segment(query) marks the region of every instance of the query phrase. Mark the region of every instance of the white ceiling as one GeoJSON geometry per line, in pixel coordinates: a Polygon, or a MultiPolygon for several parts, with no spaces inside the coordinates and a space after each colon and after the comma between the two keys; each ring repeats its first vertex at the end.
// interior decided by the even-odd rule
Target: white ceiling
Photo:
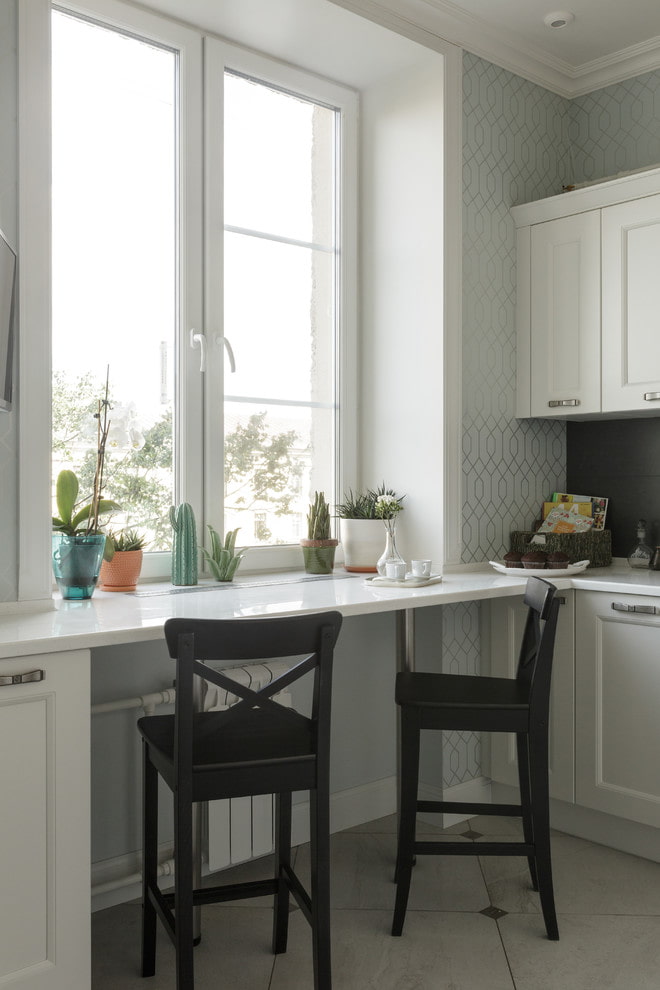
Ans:
{"type": "Polygon", "coordinates": [[[321,51],[332,49],[336,61],[339,47],[352,48],[349,37],[355,37],[358,51],[366,59],[370,45],[365,45],[359,21],[336,16],[338,6],[364,15],[373,21],[396,28],[413,39],[441,48],[443,41],[456,44],[569,98],[660,67],[660,0],[468,0],[221,0],[143,0],[143,4],[237,41],[277,53],[278,45],[290,45],[293,36],[299,38],[302,53],[312,36],[322,40],[321,51]],[[558,11],[571,12],[575,19],[565,27],[556,30],[545,25],[544,16],[558,11]]]}

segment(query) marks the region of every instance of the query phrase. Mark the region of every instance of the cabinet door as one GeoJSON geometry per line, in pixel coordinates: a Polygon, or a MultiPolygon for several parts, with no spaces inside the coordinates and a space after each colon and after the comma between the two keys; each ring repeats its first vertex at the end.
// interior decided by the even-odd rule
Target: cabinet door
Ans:
{"type": "Polygon", "coordinates": [[[600,411],[600,211],[596,210],[535,225],[531,231],[530,311],[531,315],[531,415],[537,417],[563,417],[600,411]]]}
{"type": "Polygon", "coordinates": [[[82,990],[90,986],[90,959],[89,652],[81,651],[0,661],[0,795],[0,986],[28,990],[82,990]],[[43,681],[22,682],[17,679],[36,671],[43,671],[43,681]]]}
{"type": "Polygon", "coordinates": [[[576,804],[649,825],[660,826],[660,718],[660,615],[619,610],[623,608],[660,608],[660,600],[642,596],[612,595],[596,592],[578,592],[576,647],[576,804]]]}
{"type": "MultiPolygon", "coordinates": [[[[549,790],[552,797],[568,802],[574,802],[574,591],[563,591],[559,593],[564,602],[560,607],[553,662],[550,716],[549,790]]],[[[522,598],[508,598],[491,602],[491,676],[514,677],[527,613],[522,598]]],[[[514,786],[518,786],[515,734],[493,733],[491,737],[491,776],[494,780],[514,786]]]]}
{"type": "Polygon", "coordinates": [[[604,209],[602,213],[603,235],[603,411],[643,410],[660,414],[660,194],[604,209]]]}

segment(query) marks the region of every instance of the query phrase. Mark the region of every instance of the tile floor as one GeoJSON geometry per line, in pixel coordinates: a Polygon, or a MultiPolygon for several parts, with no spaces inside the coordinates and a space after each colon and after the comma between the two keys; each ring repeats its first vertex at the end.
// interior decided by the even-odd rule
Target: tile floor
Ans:
{"type": "MultiPolygon", "coordinates": [[[[561,833],[553,832],[553,866],[561,941],[552,943],[546,938],[536,893],[531,890],[524,858],[420,857],[415,869],[404,935],[395,939],[389,933],[394,896],[395,820],[392,816],[332,836],[333,893],[333,990],[660,990],[660,865],[561,833]],[[482,913],[492,906],[498,909],[496,920],[482,913]]],[[[312,990],[309,930],[299,910],[292,913],[287,954],[276,957],[270,955],[271,899],[258,899],[204,909],[203,941],[196,951],[196,990],[312,990]]],[[[172,949],[164,933],[159,932],[156,977],[144,982],[139,975],[140,905],[132,902],[93,915],[93,990],[169,990],[174,987],[172,949]]],[[[482,841],[486,837],[518,834],[515,820],[481,817],[446,830],[453,833],[479,832],[464,841],[482,841]]],[[[233,870],[236,879],[263,875],[263,864],[251,863],[233,870]]],[[[297,868],[306,875],[307,846],[297,850],[297,868]]],[[[440,831],[430,826],[420,826],[419,835],[440,831]]]]}

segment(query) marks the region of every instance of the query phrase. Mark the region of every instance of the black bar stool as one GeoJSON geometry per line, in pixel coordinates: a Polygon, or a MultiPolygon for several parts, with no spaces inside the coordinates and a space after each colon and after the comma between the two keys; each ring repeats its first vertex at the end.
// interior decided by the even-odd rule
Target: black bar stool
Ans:
{"type": "Polygon", "coordinates": [[[392,935],[402,934],[415,855],[512,855],[527,856],[533,888],[538,890],[548,939],[559,939],[553,891],[549,827],[548,766],[548,723],[552,661],[559,603],[554,585],[534,577],[528,579],[524,601],[529,608],[515,679],[416,672],[399,672],[396,681],[396,702],[401,708],[401,792],[396,875],[397,888],[392,935]],[[417,800],[420,734],[424,729],[511,732],[516,733],[521,805],[515,805],[417,800]],[[416,811],[516,816],[522,818],[524,841],[471,843],[415,841],[416,811]]]}
{"type": "Polygon", "coordinates": [[[143,891],[142,976],[154,975],[157,916],[176,947],[177,990],[191,990],[194,986],[193,949],[193,906],[269,894],[274,894],[273,953],[286,951],[290,892],[312,927],[315,990],[330,990],[329,815],[329,763],[332,656],[343,619],[338,612],[269,619],[205,620],[169,619],[164,626],[170,655],[176,659],[176,698],[174,715],[150,716],[137,721],[143,740],[143,891]],[[192,803],[257,794],[276,794],[275,876],[264,880],[193,889],[192,803]],[[175,821],[175,893],[162,894],[156,882],[159,774],[173,792],[175,821]],[[291,866],[291,825],[292,791],[310,791],[311,894],[306,891],[291,866]],[[241,662],[276,658],[296,658],[290,670],[256,692],[200,662],[209,660],[241,662]],[[192,687],[196,676],[212,682],[242,699],[224,712],[195,712],[192,687]],[[271,697],[306,674],[314,678],[310,717],[280,705],[271,697]]]}

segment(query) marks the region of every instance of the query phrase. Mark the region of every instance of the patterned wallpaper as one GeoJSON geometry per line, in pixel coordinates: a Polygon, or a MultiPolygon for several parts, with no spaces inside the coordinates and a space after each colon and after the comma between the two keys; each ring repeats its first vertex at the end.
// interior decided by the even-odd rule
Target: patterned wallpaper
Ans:
{"type": "Polygon", "coordinates": [[[508,550],[510,529],[527,527],[537,515],[540,503],[565,478],[565,426],[557,421],[516,421],[514,417],[516,376],[515,337],[516,268],[515,229],[509,207],[559,192],[571,171],[566,100],[468,53],[464,54],[463,161],[463,562],[500,558],[508,550]]]}
{"type": "Polygon", "coordinates": [[[575,99],[569,105],[569,133],[571,141],[575,183],[612,176],[616,173],[660,164],[660,71],[656,70],[575,99]]]}
{"type": "MultiPolygon", "coordinates": [[[[0,227],[14,248],[17,243],[17,226],[16,205],[17,183],[16,161],[17,147],[17,73],[16,0],[9,0],[0,5],[0,227]]],[[[12,601],[17,599],[17,528],[18,516],[17,493],[17,412],[0,413],[0,602],[12,601]]]]}
{"type": "MultiPolygon", "coordinates": [[[[463,58],[464,101],[463,246],[463,562],[497,558],[508,549],[509,530],[532,522],[543,496],[566,478],[566,433],[563,423],[541,420],[514,420],[515,374],[515,233],[509,206],[559,193],[563,184],[590,180],[660,163],[660,70],[568,101],[466,52],[463,58]]],[[[443,669],[448,672],[479,673],[481,652],[479,605],[458,605],[443,608],[443,669]]],[[[479,734],[447,733],[444,742],[443,786],[448,787],[478,777],[482,771],[479,734]]]]}

